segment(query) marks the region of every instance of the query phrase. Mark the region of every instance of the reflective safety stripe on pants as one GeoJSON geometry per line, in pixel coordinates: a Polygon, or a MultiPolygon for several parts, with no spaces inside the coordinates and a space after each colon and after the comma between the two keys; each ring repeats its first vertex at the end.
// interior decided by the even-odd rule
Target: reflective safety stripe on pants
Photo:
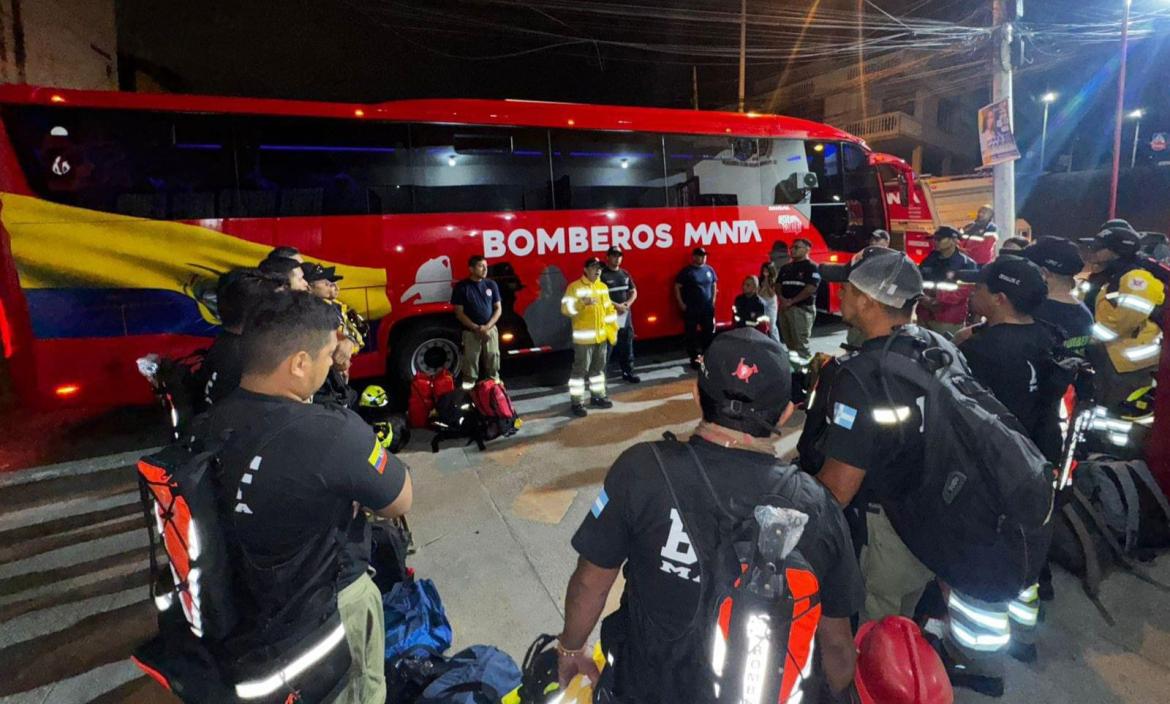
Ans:
{"type": "Polygon", "coordinates": [[[1010,644],[1011,634],[1007,604],[981,601],[951,589],[947,600],[948,616],[945,646],[957,665],[972,674],[994,677],[1002,676],[1002,660],[999,655],[1010,644]]]}
{"type": "Polygon", "coordinates": [[[582,378],[570,378],[568,383],[569,389],[569,395],[574,402],[582,400],[584,396],[586,384],[586,380],[582,378]]]}
{"type": "Polygon", "coordinates": [[[601,398],[606,396],[606,377],[604,373],[593,376],[589,378],[589,386],[591,395],[596,398],[601,398]]]}
{"type": "Polygon", "coordinates": [[[1011,623],[1011,638],[1018,642],[1028,644],[1035,643],[1039,618],[1040,604],[1038,592],[1038,584],[1033,584],[1021,592],[1019,596],[1008,604],[1008,613],[1011,623]]]}

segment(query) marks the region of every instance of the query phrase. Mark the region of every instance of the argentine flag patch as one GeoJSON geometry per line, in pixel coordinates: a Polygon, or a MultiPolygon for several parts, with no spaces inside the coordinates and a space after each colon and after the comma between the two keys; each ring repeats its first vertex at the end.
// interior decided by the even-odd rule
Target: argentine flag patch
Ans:
{"type": "Polygon", "coordinates": [[[595,519],[600,518],[601,513],[603,512],[608,503],[608,496],[604,488],[603,488],[592,506],[591,511],[592,514],[595,519]]]}
{"type": "Polygon", "coordinates": [[[833,423],[842,427],[848,430],[853,428],[857,415],[857,410],[847,405],[838,402],[834,404],[833,423]]]}

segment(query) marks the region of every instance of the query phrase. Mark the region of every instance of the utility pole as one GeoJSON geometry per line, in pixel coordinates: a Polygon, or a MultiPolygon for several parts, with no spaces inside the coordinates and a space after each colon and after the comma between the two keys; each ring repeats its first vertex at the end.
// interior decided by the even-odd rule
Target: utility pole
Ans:
{"type": "MultiPolygon", "coordinates": [[[[1014,132],[1014,112],[1012,66],[1012,42],[1013,28],[1005,10],[1005,0],[992,0],[995,46],[992,53],[993,89],[993,102],[1006,100],[1009,119],[1014,132]]],[[[1015,162],[1010,160],[993,166],[994,209],[1001,236],[1001,242],[1015,236],[1016,213],[1015,200],[1015,162]]],[[[1022,0],[1018,0],[1017,7],[1022,6],[1022,0]]]]}
{"type": "Polygon", "coordinates": [[[1109,219],[1117,218],[1117,206],[1119,182],[1119,176],[1122,142],[1122,124],[1124,113],[1124,106],[1127,65],[1128,36],[1130,21],[1130,8],[1131,0],[1124,0],[1124,16],[1122,29],[1120,65],[1117,103],[1115,109],[1115,117],[1110,194],[1109,219]]]}
{"type": "Polygon", "coordinates": [[[692,69],[692,97],[693,109],[698,110],[699,106],[698,78],[697,71],[697,65],[693,65],[692,69]]]}
{"type": "Polygon", "coordinates": [[[738,112],[745,112],[746,94],[746,40],[747,18],[747,0],[741,0],[740,52],[739,63],[738,104],[738,112]]]}

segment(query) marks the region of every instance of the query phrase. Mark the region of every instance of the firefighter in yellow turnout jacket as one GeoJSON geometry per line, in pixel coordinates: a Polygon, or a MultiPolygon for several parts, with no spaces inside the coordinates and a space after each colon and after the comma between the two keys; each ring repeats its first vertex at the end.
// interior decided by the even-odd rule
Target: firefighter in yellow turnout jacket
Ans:
{"type": "Polygon", "coordinates": [[[1110,227],[1098,235],[1090,246],[1094,249],[1094,256],[1106,277],[1094,301],[1095,323],[1093,329],[1094,344],[1088,352],[1095,368],[1097,403],[1111,409],[1123,403],[1129,394],[1150,384],[1161,354],[1162,332],[1157,322],[1166,298],[1165,286],[1138,258],[1139,236],[1129,228],[1110,227]]]}
{"type": "Polygon", "coordinates": [[[613,404],[607,397],[605,377],[607,345],[615,344],[617,335],[617,311],[609,296],[607,285],[599,279],[603,264],[598,258],[590,258],[585,263],[583,276],[567,286],[561,305],[562,314],[572,319],[574,359],[569,382],[569,390],[572,413],[580,418],[586,416],[585,393],[587,384],[591,397],[591,405],[597,408],[611,408],[613,404]]]}

